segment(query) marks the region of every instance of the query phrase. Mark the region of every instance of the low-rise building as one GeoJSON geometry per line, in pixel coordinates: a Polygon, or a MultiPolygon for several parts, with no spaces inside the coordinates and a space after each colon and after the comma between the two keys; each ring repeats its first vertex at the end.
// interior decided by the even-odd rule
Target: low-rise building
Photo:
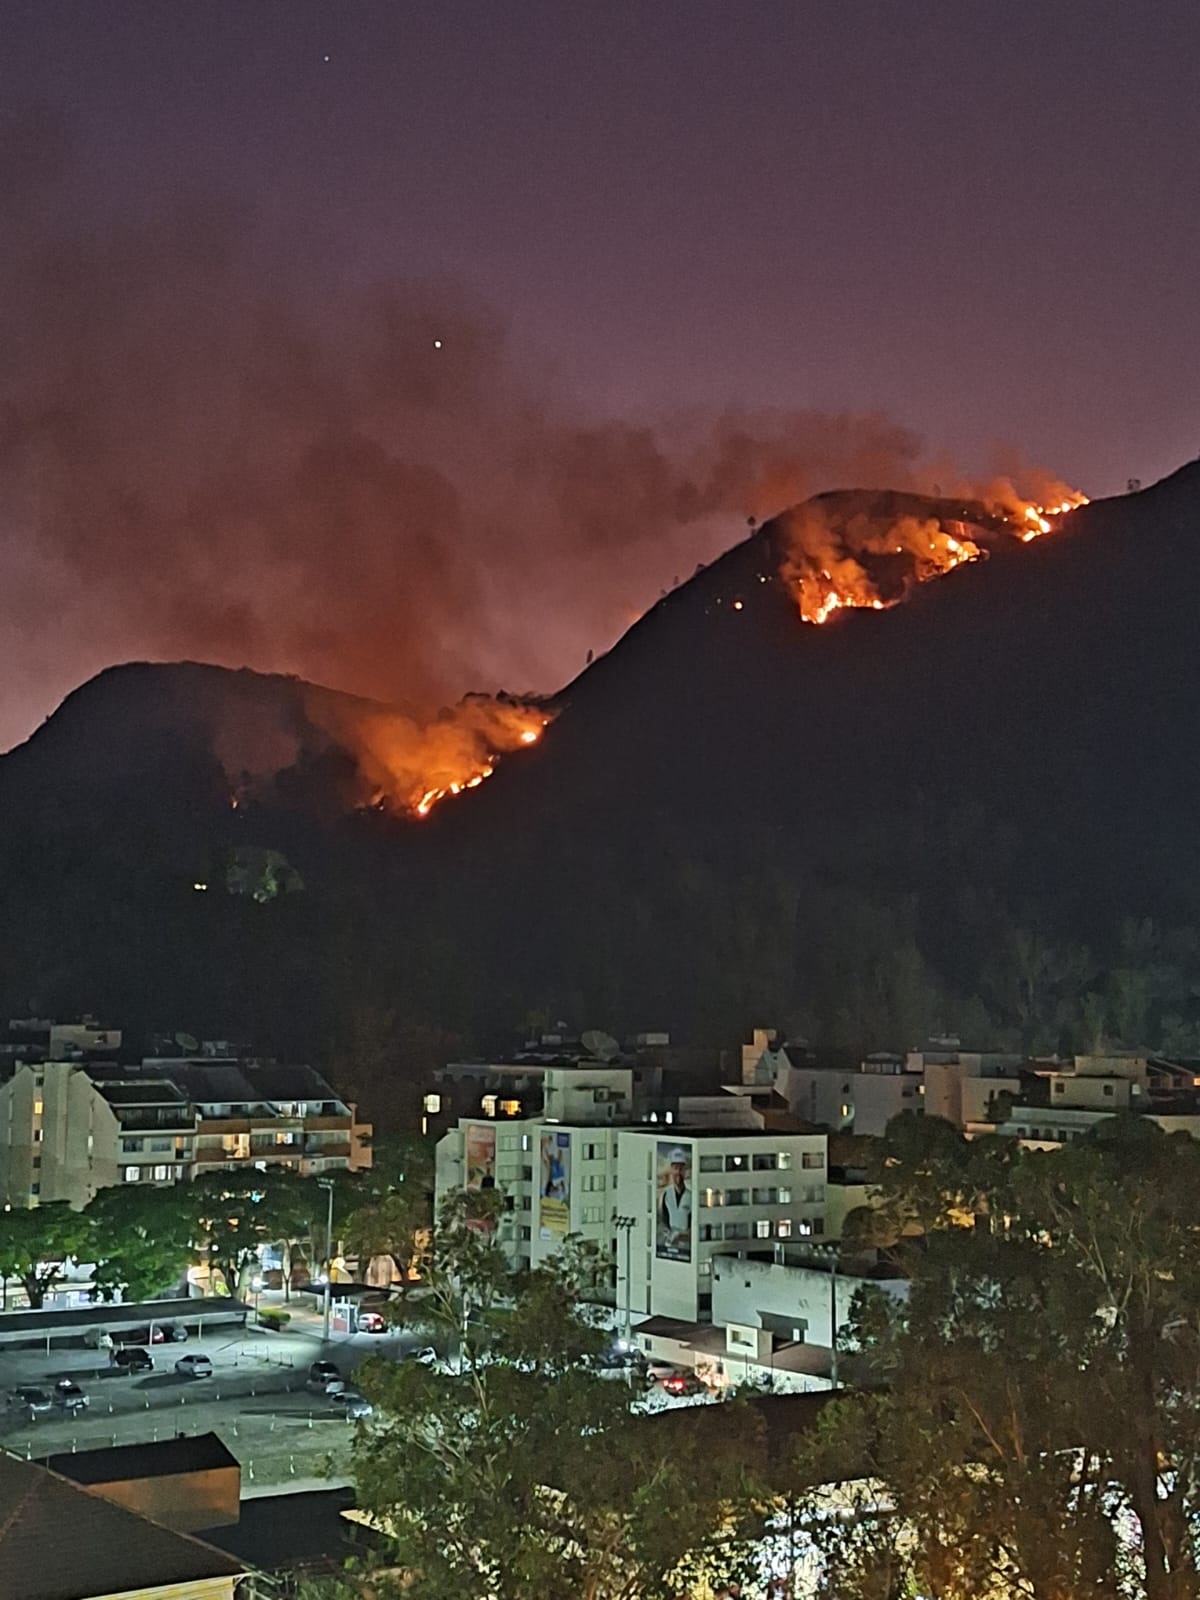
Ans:
{"type": "Polygon", "coordinates": [[[200,1541],[154,1522],[40,1465],[0,1452],[0,1600],[234,1600],[248,1571],[244,1562],[200,1541]]]}

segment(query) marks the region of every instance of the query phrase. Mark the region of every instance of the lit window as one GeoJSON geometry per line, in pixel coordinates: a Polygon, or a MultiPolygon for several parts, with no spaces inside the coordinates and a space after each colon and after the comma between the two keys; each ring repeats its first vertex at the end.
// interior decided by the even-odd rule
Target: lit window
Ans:
{"type": "Polygon", "coordinates": [[[441,1096],[437,1093],[427,1093],[424,1098],[424,1111],[431,1115],[439,1113],[441,1109],[441,1096]]]}
{"type": "Polygon", "coordinates": [[[792,1199],[792,1190],[788,1187],[782,1187],[777,1190],[778,1203],[785,1205],[790,1204],[792,1199]]]}
{"type": "Polygon", "coordinates": [[[137,1166],[128,1166],[124,1168],[124,1182],[139,1182],[141,1169],[137,1166]]]}
{"type": "Polygon", "coordinates": [[[155,1182],[163,1182],[167,1180],[169,1176],[169,1168],[165,1165],[158,1165],[153,1168],[153,1177],[155,1182]]]}
{"type": "Polygon", "coordinates": [[[33,1111],[35,1116],[42,1116],[44,1108],[44,1102],[40,1097],[34,1100],[33,1111]]]}
{"type": "Polygon", "coordinates": [[[494,1117],[496,1113],[498,1097],[494,1094],[487,1094],[482,1097],[481,1104],[481,1108],[484,1115],[488,1117],[494,1117]]]}
{"type": "Polygon", "coordinates": [[[784,1218],[778,1220],[776,1226],[777,1237],[781,1238],[788,1238],[792,1236],[792,1219],[784,1218]]]}
{"type": "Polygon", "coordinates": [[[778,1155],[778,1168],[781,1170],[790,1170],[793,1164],[791,1151],[781,1151],[778,1155]]]}
{"type": "Polygon", "coordinates": [[[500,1103],[500,1110],[507,1116],[514,1117],[519,1115],[521,1110],[521,1105],[519,1100],[513,1099],[506,1099],[500,1103]]]}
{"type": "Polygon", "coordinates": [[[763,1239],[769,1238],[771,1233],[771,1225],[769,1219],[759,1219],[756,1223],[756,1237],[763,1239]]]}
{"type": "Polygon", "coordinates": [[[848,1118],[851,1112],[851,1108],[849,1104],[843,1101],[840,1108],[840,1114],[843,1119],[848,1118]]]}
{"type": "Polygon", "coordinates": [[[724,1204],[724,1196],[723,1191],[711,1188],[708,1188],[703,1191],[702,1198],[702,1205],[705,1207],[718,1207],[724,1204]]]}

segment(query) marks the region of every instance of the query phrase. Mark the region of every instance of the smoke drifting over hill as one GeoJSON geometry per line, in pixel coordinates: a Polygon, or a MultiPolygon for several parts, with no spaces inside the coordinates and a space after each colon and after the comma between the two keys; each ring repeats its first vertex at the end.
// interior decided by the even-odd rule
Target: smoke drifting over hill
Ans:
{"type": "Polygon", "coordinates": [[[454,284],[398,281],[318,288],[299,255],[263,238],[237,209],[209,196],[179,194],[116,227],[91,228],[62,130],[28,118],[0,130],[0,189],[6,245],[0,265],[0,623],[15,665],[0,716],[0,748],[21,736],[54,693],[115,658],[187,656],[299,673],[426,710],[473,688],[551,689],[580,666],[585,649],[604,649],[656,592],[737,537],[744,517],[765,515],[829,485],[922,487],[943,468],[923,464],[920,440],[883,416],[746,410],[641,423],[594,418],[579,398],[520,358],[494,309],[454,284]]]}

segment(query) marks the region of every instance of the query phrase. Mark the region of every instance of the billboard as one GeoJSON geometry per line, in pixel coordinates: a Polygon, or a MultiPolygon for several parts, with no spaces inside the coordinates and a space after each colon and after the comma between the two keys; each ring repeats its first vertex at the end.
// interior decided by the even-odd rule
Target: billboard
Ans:
{"type": "Polygon", "coordinates": [[[656,1220],[656,1254],[657,1258],[685,1262],[692,1261],[693,1192],[691,1185],[691,1155],[687,1147],[669,1142],[657,1142],[656,1220]]]}
{"type": "Polygon", "coordinates": [[[465,1151],[465,1187],[468,1192],[495,1189],[496,1130],[494,1126],[483,1124],[469,1124],[466,1130],[465,1151]]]}
{"type": "Polygon", "coordinates": [[[546,1130],[541,1134],[541,1163],[539,1189],[539,1227],[541,1240],[562,1240],[568,1235],[570,1220],[570,1135],[564,1131],[546,1130]]]}

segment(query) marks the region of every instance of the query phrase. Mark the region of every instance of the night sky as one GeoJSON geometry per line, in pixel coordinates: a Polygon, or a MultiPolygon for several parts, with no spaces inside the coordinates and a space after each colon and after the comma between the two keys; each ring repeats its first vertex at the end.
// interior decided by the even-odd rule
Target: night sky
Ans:
{"type": "Polygon", "coordinates": [[[427,704],[473,687],[555,688],[673,581],[743,534],[745,518],[838,483],[942,480],[1038,464],[1095,496],[1162,475],[1200,450],[1196,373],[1200,370],[1200,9],[1195,0],[903,3],[432,4],[6,3],[0,36],[0,244],[0,644],[0,749],[25,736],[75,683],[114,660],[188,656],[303,673],[343,687],[427,704]]]}

